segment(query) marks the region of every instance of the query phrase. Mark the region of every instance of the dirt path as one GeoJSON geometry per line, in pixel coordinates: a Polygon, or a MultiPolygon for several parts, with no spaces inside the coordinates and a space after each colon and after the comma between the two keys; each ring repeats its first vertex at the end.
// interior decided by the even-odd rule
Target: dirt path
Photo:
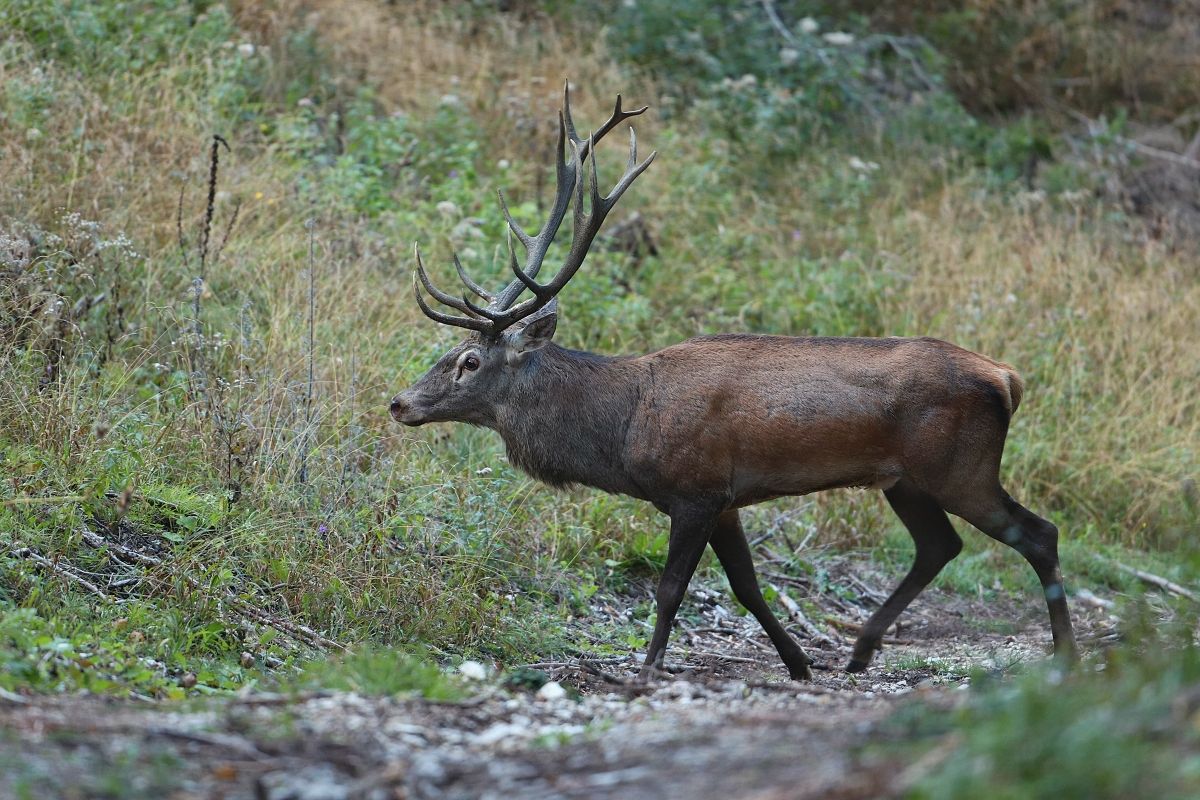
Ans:
{"type": "MultiPolygon", "coordinates": [[[[12,697],[0,700],[0,795],[87,797],[261,798],[296,800],[347,798],[758,798],[868,798],[899,794],[929,765],[899,761],[898,748],[874,747],[898,736],[888,719],[901,704],[915,699],[946,710],[962,699],[971,668],[1001,669],[1044,656],[1050,641],[1043,610],[1035,598],[979,601],[931,590],[915,603],[868,673],[852,677],[840,671],[853,636],[826,622],[857,623],[869,608],[843,621],[856,606],[820,594],[823,623],[797,622],[797,633],[822,667],[811,684],[789,682],[757,624],[724,608],[716,591],[697,588],[667,658],[676,675],[641,687],[631,683],[635,659],[541,665],[568,693],[552,699],[481,682],[473,698],[457,703],[325,693],[295,697],[254,695],[211,702],[203,707],[157,706],[87,697],[12,697]]],[[[1083,638],[1103,632],[1110,622],[1101,610],[1079,607],[1074,616],[1083,638]]],[[[628,613],[619,601],[595,602],[594,615],[628,613]]],[[[868,599],[875,591],[864,582],[862,594],[868,599]]]]}

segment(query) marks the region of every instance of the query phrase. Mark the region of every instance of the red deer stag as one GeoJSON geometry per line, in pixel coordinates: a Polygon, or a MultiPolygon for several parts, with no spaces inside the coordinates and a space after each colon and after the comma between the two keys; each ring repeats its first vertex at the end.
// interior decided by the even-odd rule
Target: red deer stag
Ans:
{"type": "Polygon", "coordinates": [[[585,139],[577,135],[566,94],[559,118],[556,195],[548,218],[535,236],[521,229],[499,197],[508,226],[527,252],[522,266],[509,236],[509,256],[515,279],[495,296],[469,278],[456,256],[453,262],[464,285],[488,305],[439,291],[429,279],[418,248],[413,280],[417,303],[428,318],[474,332],[446,353],[417,383],[391,400],[391,416],[407,426],[451,420],[489,427],[502,435],[511,463],[552,486],[581,484],[646,500],[671,518],[668,556],[657,591],[657,620],[640,677],[661,667],[672,622],[706,545],[713,547],[737,598],[761,623],[793,678],[810,679],[810,659],[771,612],[761,595],[738,509],[773,498],[841,487],[879,487],[915,541],[915,563],[893,593],[862,627],[846,670],[864,671],[887,628],[962,547],[947,511],[1020,552],[1033,567],[1045,592],[1056,654],[1073,659],[1075,643],[1057,556],[1057,527],[1018,504],[1001,487],[998,472],[1010,417],[1021,399],[1023,381],[1008,365],[933,338],[811,338],[737,334],[698,337],[644,356],[610,357],[566,349],[551,343],[557,321],[555,297],[581,266],[607,214],[656,154],[638,164],[633,130],[627,170],[607,197],[597,189],[595,144],[622,122],[647,110],[623,111],[619,95],[611,118],[585,139]],[[535,277],[574,197],[573,238],[561,269],[547,284],[535,277]],[[431,309],[420,287],[458,315],[431,309]],[[513,305],[524,289],[533,296],[513,305]]]}

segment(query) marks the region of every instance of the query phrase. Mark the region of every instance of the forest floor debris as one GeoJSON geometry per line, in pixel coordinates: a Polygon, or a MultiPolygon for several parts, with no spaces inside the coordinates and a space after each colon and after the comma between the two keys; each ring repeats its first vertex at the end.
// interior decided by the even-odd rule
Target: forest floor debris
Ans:
{"type": "MultiPolygon", "coordinates": [[[[1033,598],[968,598],[934,588],[917,600],[867,673],[850,677],[841,670],[854,637],[846,607],[821,604],[821,618],[843,620],[818,637],[797,631],[819,667],[811,684],[789,681],[758,624],[723,607],[721,593],[699,584],[673,638],[666,663],[673,674],[639,685],[636,655],[569,659],[532,665],[567,691],[513,690],[496,680],[476,681],[471,697],[450,702],[323,691],[276,694],[257,693],[172,704],[83,696],[0,696],[0,794],[85,797],[251,798],[277,800],[329,798],[649,798],[670,795],[693,798],[865,798],[899,795],[937,763],[938,746],[917,758],[905,755],[895,715],[909,702],[947,714],[965,697],[972,670],[1001,671],[1044,658],[1050,642],[1043,607],[1033,598]]],[[[1077,603],[1074,616],[1083,641],[1101,641],[1114,621],[1104,604],[1077,603]]],[[[593,598],[593,616],[628,614],[621,597],[593,598]]],[[[861,598],[879,595],[864,583],[861,598]]]]}

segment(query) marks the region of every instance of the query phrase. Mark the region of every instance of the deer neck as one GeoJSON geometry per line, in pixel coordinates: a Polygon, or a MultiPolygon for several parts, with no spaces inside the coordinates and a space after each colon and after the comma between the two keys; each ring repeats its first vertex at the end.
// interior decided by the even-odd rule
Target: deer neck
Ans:
{"type": "Polygon", "coordinates": [[[624,442],[637,397],[637,372],[631,360],[573,351],[551,344],[532,355],[511,389],[508,399],[498,410],[495,428],[505,441],[510,462],[535,478],[555,486],[583,484],[611,492],[638,495],[623,465],[624,442]]]}

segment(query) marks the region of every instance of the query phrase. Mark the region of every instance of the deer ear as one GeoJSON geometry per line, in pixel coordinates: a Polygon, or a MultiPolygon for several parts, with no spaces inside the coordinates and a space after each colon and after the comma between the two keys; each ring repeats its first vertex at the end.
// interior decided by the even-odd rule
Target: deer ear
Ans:
{"type": "Polygon", "coordinates": [[[557,300],[552,300],[549,304],[516,326],[505,335],[506,355],[509,364],[514,366],[522,361],[527,354],[544,347],[552,340],[557,324],[557,300]]]}

